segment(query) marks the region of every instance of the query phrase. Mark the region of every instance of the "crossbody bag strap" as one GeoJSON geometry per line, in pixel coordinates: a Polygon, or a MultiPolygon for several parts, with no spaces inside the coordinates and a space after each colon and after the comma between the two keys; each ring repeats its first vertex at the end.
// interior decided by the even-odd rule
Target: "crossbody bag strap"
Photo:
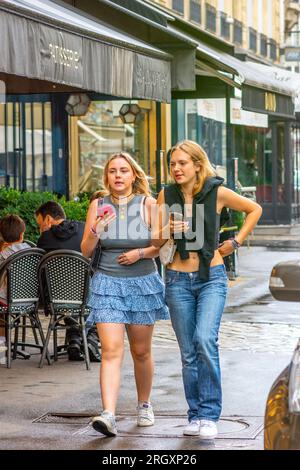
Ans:
{"type": "Polygon", "coordinates": [[[147,226],[149,227],[148,219],[146,209],[146,202],[147,196],[144,196],[141,203],[141,215],[142,219],[147,226]]]}

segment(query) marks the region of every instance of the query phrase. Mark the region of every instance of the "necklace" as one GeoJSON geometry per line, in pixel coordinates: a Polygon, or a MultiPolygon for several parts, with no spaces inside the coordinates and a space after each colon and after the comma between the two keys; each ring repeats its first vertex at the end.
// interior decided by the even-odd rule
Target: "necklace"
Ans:
{"type": "Polygon", "coordinates": [[[129,195],[123,196],[115,196],[112,192],[111,196],[114,200],[119,201],[123,199],[123,200],[125,199],[127,200],[131,195],[132,197],[133,192],[132,191],[129,195]]]}
{"type": "Polygon", "coordinates": [[[129,197],[132,196],[133,193],[128,194],[130,195],[125,196],[119,196],[117,197],[112,194],[111,195],[112,198],[116,201],[118,201],[117,206],[118,204],[119,212],[119,216],[121,220],[124,220],[126,218],[127,210],[127,204],[129,201],[128,199],[130,198],[130,200],[133,199],[129,197]],[[120,202],[123,200],[125,200],[124,202],[120,202]]]}

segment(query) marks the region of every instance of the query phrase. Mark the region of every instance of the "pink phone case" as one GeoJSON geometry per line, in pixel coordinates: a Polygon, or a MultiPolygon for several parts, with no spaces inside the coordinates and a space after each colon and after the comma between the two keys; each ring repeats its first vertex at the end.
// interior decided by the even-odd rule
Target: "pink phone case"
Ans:
{"type": "Polygon", "coordinates": [[[100,217],[104,217],[106,214],[111,215],[115,213],[114,207],[108,204],[106,204],[99,206],[97,209],[97,216],[100,217]]]}

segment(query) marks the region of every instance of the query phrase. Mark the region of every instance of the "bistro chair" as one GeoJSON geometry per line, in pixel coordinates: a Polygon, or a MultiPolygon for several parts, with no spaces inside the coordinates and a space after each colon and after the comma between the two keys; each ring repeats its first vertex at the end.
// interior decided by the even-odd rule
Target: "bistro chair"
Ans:
{"type": "MultiPolygon", "coordinates": [[[[38,266],[45,252],[38,248],[29,248],[18,252],[12,255],[0,265],[0,278],[6,276],[7,280],[7,306],[0,305],[0,314],[3,314],[6,328],[7,346],[7,368],[11,368],[11,358],[16,359],[17,354],[26,359],[30,357],[29,353],[25,352],[25,347],[37,348],[42,352],[44,348],[45,339],[38,313],[39,298],[38,266]],[[26,343],[26,329],[32,328],[35,343],[26,343]],[[19,341],[19,329],[22,329],[22,341],[19,341]],[[11,337],[13,329],[15,333],[13,343],[11,337]],[[18,346],[22,346],[22,350],[18,350],[18,346]],[[30,324],[26,324],[26,320],[29,320],[30,324]],[[40,339],[38,338],[39,333],[40,339]]],[[[46,350],[47,360],[50,361],[46,350]]]]}
{"type": "Polygon", "coordinates": [[[53,353],[54,361],[58,361],[58,354],[59,348],[57,338],[57,334],[59,330],[67,328],[67,324],[62,323],[66,317],[71,317],[81,329],[83,343],[86,368],[90,370],[90,365],[88,349],[85,326],[85,316],[88,311],[86,304],[89,286],[90,274],[90,261],[78,252],[71,250],[56,250],[45,255],[41,261],[39,268],[39,281],[41,288],[43,302],[50,319],[39,367],[42,368],[46,356],[51,335],[53,332],[53,353]]]}

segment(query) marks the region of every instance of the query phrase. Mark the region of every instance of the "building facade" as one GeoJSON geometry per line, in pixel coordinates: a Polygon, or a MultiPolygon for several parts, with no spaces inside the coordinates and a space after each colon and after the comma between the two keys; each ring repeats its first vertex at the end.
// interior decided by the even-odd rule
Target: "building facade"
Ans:
{"type": "MultiPolygon", "coordinates": [[[[234,184],[239,188],[250,188],[264,208],[261,224],[288,224],[300,221],[300,173],[299,168],[300,130],[296,121],[279,115],[247,114],[242,109],[242,104],[239,94],[235,93],[231,101],[231,126],[232,144],[230,148],[226,145],[228,132],[225,121],[226,103],[224,98],[211,99],[205,98],[184,99],[172,104],[173,108],[172,118],[178,122],[176,138],[191,138],[202,144],[220,174],[226,178],[228,170],[232,165],[236,180],[234,184]]],[[[299,40],[300,36],[299,17],[300,6],[298,1],[278,0],[157,0],[153,2],[162,5],[186,21],[233,46],[233,55],[246,63],[252,62],[273,67],[283,65],[293,71],[299,72],[300,55],[299,40]],[[294,63],[286,61],[285,49],[291,42],[294,47],[290,57],[298,58],[294,63]]]]}
{"type": "Polygon", "coordinates": [[[284,0],[167,0],[152,0],[156,3],[161,5],[182,16],[185,20],[190,21],[205,30],[235,45],[236,47],[236,53],[247,51],[257,59],[259,58],[272,63],[277,63],[280,59],[280,46],[282,43],[282,36],[284,32],[284,0]]]}
{"type": "MultiPolygon", "coordinates": [[[[281,40],[285,30],[284,16],[287,11],[287,3],[279,0],[234,0],[212,1],[181,0],[151,1],[133,0],[125,2],[118,0],[66,0],[62,3],[70,14],[97,22],[91,26],[119,35],[110,41],[118,43],[121,37],[125,43],[122,50],[142,49],[129,88],[122,88],[128,78],[126,51],[113,70],[105,62],[102,52],[92,54],[84,48],[81,60],[93,59],[85,70],[85,80],[67,85],[64,74],[68,67],[60,64],[61,82],[57,83],[55,75],[47,83],[5,74],[1,63],[0,81],[4,74],[7,85],[6,103],[0,104],[0,183],[20,189],[35,190],[49,190],[72,197],[83,191],[91,192],[101,187],[103,168],[108,155],[123,150],[132,153],[144,169],[155,192],[168,180],[168,170],[165,156],[172,143],[185,138],[196,140],[205,148],[211,160],[230,187],[255,187],[257,200],[264,205],[264,223],[289,223],[300,211],[300,197],[295,196],[296,205],[291,207],[292,192],[299,189],[291,186],[291,168],[298,174],[298,157],[291,163],[292,148],[299,148],[297,137],[298,129],[287,121],[294,115],[287,91],[282,80],[271,80],[262,73],[248,66],[254,63],[273,67],[280,62],[281,40]],[[86,91],[91,101],[89,108],[83,116],[69,116],[64,107],[69,97],[79,92],[80,88],[86,91]],[[123,105],[138,105],[139,112],[134,121],[123,122],[119,112],[123,105]],[[170,103],[162,93],[164,81],[161,66],[169,61],[171,71],[168,80],[170,103]],[[290,141],[291,131],[295,133],[294,141],[290,141]],[[156,73],[158,55],[160,67],[156,73]]],[[[31,0],[25,0],[21,3],[36,3],[31,0]]]]}

